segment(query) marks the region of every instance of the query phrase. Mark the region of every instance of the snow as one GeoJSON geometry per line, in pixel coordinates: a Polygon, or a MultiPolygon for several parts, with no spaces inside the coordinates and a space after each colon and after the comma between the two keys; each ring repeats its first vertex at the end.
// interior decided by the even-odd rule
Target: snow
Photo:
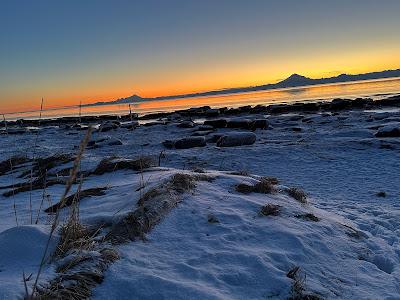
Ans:
{"type": "MultiPolygon", "coordinates": [[[[0,299],[16,299],[20,297],[24,290],[23,277],[23,271],[28,279],[30,275],[31,279],[28,283],[33,282],[35,278],[32,274],[36,274],[45,249],[48,241],[48,227],[42,226],[21,226],[11,228],[0,233],[0,299]]],[[[57,239],[53,238],[49,243],[48,253],[52,253],[56,245],[57,239]]],[[[44,273],[47,277],[51,272],[51,266],[46,264],[44,273]]]]}
{"type": "MultiPolygon", "coordinates": [[[[193,169],[204,169],[207,175],[217,178],[211,182],[198,181],[195,191],[182,195],[182,200],[148,236],[145,242],[137,241],[118,246],[121,258],[109,267],[103,283],[94,289],[94,299],[284,299],[290,295],[292,280],[285,275],[294,266],[300,266],[306,277],[306,291],[317,294],[327,299],[400,299],[400,173],[400,138],[376,138],[379,128],[398,124],[400,114],[399,110],[371,111],[344,111],[339,114],[294,114],[267,116],[271,129],[254,131],[257,137],[255,144],[237,147],[221,148],[209,142],[206,147],[187,149],[165,149],[162,142],[168,139],[180,139],[191,135],[197,128],[178,128],[175,123],[138,128],[131,130],[121,128],[102,133],[94,133],[93,140],[105,138],[122,141],[122,145],[105,145],[86,150],[81,169],[91,170],[106,156],[136,157],[140,155],[152,155],[157,159],[161,156],[161,168],[154,168],[142,175],[126,170],[87,177],[81,189],[107,186],[106,195],[82,199],[80,207],[80,215],[83,223],[113,222],[136,208],[136,202],[144,191],[139,188],[145,182],[147,190],[177,172],[189,172],[193,169]],[[261,176],[275,176],[281,180],[280,193],[270,195],[258,194],[238,194],[233,185],[244,182],[254,183],[258,177],[231,175],[229,171],[244,171],[261,176]],[[293,186],[299,186],[309,194],[309,204],[303,205],[288,196],[284,189],[293,186]],[[283,207],[280,216],[259,216],[260,207],[269,202],[283,207]],[[321,220],[314,222],[294,217],[306,213],[312,213],[321,220]],[[206,222],[209,215],[215,216],[220,223],[206,222]],[[377,192],[385,192],[387,197],[377,197],[377,192]],[[301,128],[300,132],[291,129],[301,128]]],[[[0,299],[14,299],[23,295],[22,271],[35,274],[40,261],[51,218],[43,212],[39,215],[39,225],[30,225],[29,192],[21,193],[9,198],[1,195],[6,189],[0,190],[0,299]],[[13,205],[14,201],[20,226],[16,227],[13,205]]],[[[39,128],[36,151],[33,146],[36,139],[36,133],[1,136],[2,145],[0,155],[4,159],[16,154],[44,156],[56,153],[75,153],[78,144],[85,132],[54,127],[39,128]]],[[[24,181],[18,177],[20,170],[0,176],[0,187],[24,181]]],[[[47,193],[53,204],[58,201],[63,191],[63,185],[47,187],[47,193]]],[[[31,192],[32,204],[35,218],[41,201],[43,190],[31,192]]],[[[43,274],[43,280],[54,276],[54,264],[49,264],[43,274]]],[[[217,135],[236,131],[232,129],[217,129],[217,135]]],[[[253,116],[242,115],[246,118],[263,119],[263,115],[253,116]]],[[[58,171],[72,164],[64,164],[58,171]]]]}

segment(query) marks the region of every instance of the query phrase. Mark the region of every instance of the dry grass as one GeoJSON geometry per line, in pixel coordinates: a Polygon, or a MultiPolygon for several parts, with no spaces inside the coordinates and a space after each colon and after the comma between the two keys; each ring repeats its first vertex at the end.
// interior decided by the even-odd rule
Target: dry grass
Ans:
{"type": "Polygon", "coordinates": [[[288,195],[290,196],[299,202],[303,204],[306,204],[307,202],[307,194],[301,189],[296,187],[292,187],[287,190],[288,195]]]}
{"type": "Polygon", "coordinates": [[[275,185],[279,183],[278,179],[274,177],[262,177],[258,182],[253,185],[245,184],[246,183],[241,183],[235,186],[236,191],[244,194],[248,194],[254,192],[254,193],[258,193],[269,194],[277,192],[275,185]]]}
{"type": "Polygon", "coordinates": [[[321,220],[318,217],[311,213],[306,213],[308,214],[301,214],[295,215],[296,218],[303,219],[303,220],[317,222],[321,220]]]}
{"type": "Polygon", "coordinates": [[[190,190],[194,189],[196,186],[194,177],[190,175],[182,173],[176,173],[170,178],[169,185],[172,189],[180,193],[183,193],[190,190]]]}
{"type": "Polygon", "coordinates": [[[79,191],[65,198],[66,199],[62,202],[64,203],[59,202],[46,209],[45,210],[46,213],[53,213],[62,208],[71,206],[74,202],[78,202],[83,199],[88,197],[99,196],[105,195],[105,191],[108,187],[98,187],[96,188],[92,188],[81,191],[79,191]]]}
{"type": "Polygon", "coordinates": [[[21,156],[18,155],[14,156],[13,156],[6,160],[0,162],[0,176],[1,176],[9,172],[14,170],[17,167],[23,164],[30,162],[30,159],[25,156],[21,156]]]}
{"type": "Polygon", "coordinates": [[[159,223],[164,216],[174,207],[179,203],[181,194],[193,190],[196,186],[196,181],[201,180],[209,180],[209,178],[202,174],[194,175],[180,173],[176,173],[167,180],[159,185],[147,191],[138,201],[138,208],[124,217],[121,221],[113,225],[110,231],[105,239],[117,244],[136,239],[145,239],[145,234],[149,232],[155,225],[159,223]]]}
{"type": "Polygon", "coordinates": [[[320,298],[319,296],[314,294],[306,293],[306,273],[302,272],[299,266],[295,266],[287,273],[287,277],[293,280],[292,285],[291,292],[291,296],[287,299],[290,300],[319,300],[320,298]]]}
{"type": "Polygon", "coordinates": [[[244,183],[241,183],[235,186],[235,190],[240,193],[247,194],[252,193],[254,191],[254,187],[253,185],[249,185],[244,183]]]}
{"type": "Polygon", "coordinates": [[[149,156],[143,156],[137,159],[122,159],[114,157],[106,158],[101,161],[96,168],[91,174],[97,175],[101,175],[106,173],[113,172],[119,170],[128,169],[136,171],[142,171],[145,169],[152,167],[156,165],[154,159],[149,156]]]}
{"type": "Polygon", "coordinates": [[[281,211],[281,206],[269,203],[264,206],[261,207],[260,211],[260,215],[267,216],[276,216],[280,215],[281,211]]]}
{"type": "Polygon", "coordinates": [[[270,194],[276,192],[276,188],[275,188],[273,183],[268,179],[265,179],[264,176],[261,180],[254,185],[254,192],[259,193],[270,194]]]}
{"type": "Polygon", "coordinates": [[[62,153],[64,154],[57,154],[49,156],[44,158],[40,158],[34,159],[34,161],[31,169],[27,170],[20,175],[19,178],[23,178],[29,175],[30,176],[32,171],[32,177],[42,177],[46,171],[47,170],[48,171],[58,166],[74,161],[76,157],[72,154],[68,154],[62,153]]]}

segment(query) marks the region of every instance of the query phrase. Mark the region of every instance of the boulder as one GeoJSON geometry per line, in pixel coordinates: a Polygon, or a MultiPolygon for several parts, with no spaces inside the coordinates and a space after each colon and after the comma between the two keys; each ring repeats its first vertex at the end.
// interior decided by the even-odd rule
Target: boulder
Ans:
{"type": "Polygon", "coordinates": [[[256,140],[256,136],[254,133],[250,132],[234,132],[225,134],[222,137],[221,136],[217,142],[217,146],[220,147],[230,147],[246,145],[250,145],[254,144],[256,140]]]}
{"type": "Polygon", "coordinates": [[[196,124],[192,121],[184,121],[177,124],[178,129],[179,128],[193,128],[195,125],[196,124]]]}
{"type": "Polygon", "coordinates": [[[387,125],[379,129],[377,133],[374,135],[377,137],[400,137],[400,124],[395,124],[391,125],[387,125]]]}
{"type": "Polygon", "coordinates": [[[205,115],[209,117],[218,116],[220,114],[220,110],[218,109],[209,109],[205,111],[205,115]]]}
{"type": "Polygon", "coordinates": [[[209,130],[199,130],[201,131],[196,131],[191,134],[191,136],[205,136],[213,132],[211,129],[211,131],[209,130]]]}
{"type": "Polygon", "coordinates": [[[268,129],[269,125],[269,123],[267,119],[255,119],[250,122],[250,127],[252,130],[259,129],[268,129]]]}
{"type": "Polygon", "coordinates": [[[101,124],[98,131],[101,132],[106,132],[111,130],[116,129],[121,125],[115,122],[105,122],[101,124]]]}
{"type": "Polygon", "coordinates": [[[235,118],[237,119],[232,119],[228,120],[227,125],[228,128],[235,128],[246,129],[250,129],[252,123],[251,120],[247,119],[235,118]]]}
{"type": "Polygon", "coordinates": [[[214,128],[225,128],[227,125],[227,120],[225,119],[216,119],[214,120],[208,120],[204,121],[204,125],[208,125],[213,127],[214,128]]]}
{"type": "Polygon", "coordinates": [[[213,126],[209,125],[201,125],[199,126],[198,126],[197,130],[200,131],[204,131],[213,130],[214,128],[213,126]]]}
{"type": "Polygon", "coordinates": [[[188,137],[177,140],[176,140],[174,145],[176,149],[186,149],[196,147],[202,147],[206,146],[206,141],[204,137],[202,136],[194,136],[192,137],[188,137]]]}
{"type": "Polygon", "coordinates": [[[129,129],[133,129],[139,126],[139,122],[137,121],[131,121],[129,122],[128,122],[121,124],[121,128],[129,129]]]}
{"type": "Polygon", "coordinates": [[[337,99],[333,99],[330,104],[330,108],[333,110],[340,110],[345,109],[351,107],[352,103],[352,100],[348,99],[344,99],[336,98],[337,99]]]}
{"type": "Polygon", "coordinates": [[[163,144],[166,148],[187,149],[197,147],[202,147],[206,146],[206,141],[204,137],[202,136],[192,136],[190,137],[186,137],[181,139],[175,140],[167,140],[163,142],[163,144]]]}
{"type": "Polygon", "coordinates": [[[212,134],[208,135],[206,141],[209,143],[215,143],[225,134],[221,133],[214,133],[216,134],[212,134]]]}

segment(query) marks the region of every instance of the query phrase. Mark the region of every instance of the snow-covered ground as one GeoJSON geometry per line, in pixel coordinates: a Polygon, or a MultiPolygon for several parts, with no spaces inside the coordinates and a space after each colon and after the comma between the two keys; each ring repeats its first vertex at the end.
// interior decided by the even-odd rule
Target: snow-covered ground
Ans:
{"type": "MultiPolygon", "coordinates": [[[[293,280],[286,275],[294,266],[299,266],[306,293],[312,293],[327,299],[400,299],[400,138],[378,138],[374,135],[383,125],[398,126],[400,119],[400,110],[372,111],[343,111],[338,114],[295,114],[267,116],[271,126],[268,130],[256,130],[257,139],[254,145],[221,148],[210,142],[207,146],[188,149],[166,149],[162,144],[164,140],[190,136],[196,128],[178,128],[176,122],[169,122],[165,125],[141,126],[133,130],[121,128],[105,132],[94,132],[92,139],[110,138],[114,145],[110,146],[104,141],[96,148],[88,149],[82,161],[82,170],[91,170],[107,155],[133,158],[143,155],[151,155],[161,162],[161,168],[153,168],[141,174],[127,170],[89,176],[82,185],[82,190],[94,187],[108,187],[104,195],[81,200],[80,211],[82,222],[90,224],[99,220],[114,220],[135,209],[142,192],[141,185],[151,188],[174,174],[201,169],[216,180],[196,182],[196,188],[181,195],[181,202],[148,234],[145,242],[139,240],[119,245],[120,259],[108,267],[104,281],[93,290],[93,298],[102,299],[285,299],[290,296],[293,280]],[[235,189],[235,185],[245,182],[254,184],[258,176],[275,176],[280,180],[279,191],[273,194],[240,194],[235,189]],[[301,204],[287,195],[286,187],[299,186],[308,193],[308,204],[301,204]],[[282,210],[278,216],[259,216],[261,206],[269,203],[280,205],[282,210]],[[319,218],[318,222],[296,217],[310,212],[319,218]],[[210,215],[218,219],[217,223],[207,222],[210,215]],[[242,175],[231,175],[231,171],[241,171],[242,175]],[[257,175],[248,177],[246,173],[257,175]]],[[[35,221],[42,201],[43,189],[18,193],[11,197],[0,196],[0,299],[16,298],[24,292],[22,272],[29,276],[39,263],[52,216],[41,211],[37,226],[31,225],[30,198],[35,221]],[[15,210],[20,227],[16,228],[15,210]]],[[[47,126],[36,133],[2,136],[1,158],[5,160],[13,155],[44,157],[57,153],[75,153],[85,131],[47,126]]],[[[47,187],[44,207],[59,200],[64,188],[61,184],[47,187]]],[[[12,185],[26,180],[17,177],[22,169],[0,176],[0,186],[12,185]]],[[[53,265],[46,265],[42,278],[43,282],[55,275],[53,265]]],[[[71,166],[72,161],[54,168],[53,172],[71,166]]],[[[216,129],[217,133],[244,130],[216,129]]],[[[10,189],[0,189],[1,194],[10,189]]]]}

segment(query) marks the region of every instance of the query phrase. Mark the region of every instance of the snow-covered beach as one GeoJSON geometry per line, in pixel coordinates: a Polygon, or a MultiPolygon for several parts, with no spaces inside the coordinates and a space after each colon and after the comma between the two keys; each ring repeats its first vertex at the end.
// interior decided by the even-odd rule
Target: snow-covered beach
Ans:
{"type": "MultiPolygon", "coordinates": [[[[100,278],[91,289],[93,299],[289,299],[400,299],[400,119],[399,98],[394,98],[393,102],[383,106],[373,105],[368,101],[349,107],[343,102],[316,107],[311,104],[300,109],[288,109],[288,105],[275,105],[269,110],[250,108],[238,109],[234,112],[208,109],[194,118],[186,113],[159,114],[157,120],[131,121],[129,116],[121,120],[85,119],[79,124],[58,121],[26,122],[11,124],[1,134],[0,210],[0,300],[24,297],[24,272],[28,290],[33,286],[54,215],[43,211],[60,201],[80,143],[89,124],[95,127],[80,163],[79,174],[68,195],[80,190],[79,213],[80,223],[89,228],[98,227],[90,237],[92,243],[86,247],[74,246],[64,253],[54,257],[60,237],[58,230],[50,242],[50,256],[39,279],[39,285],[43,292],[56,280],[62,283],[61,289],[68,285],[75,286],[76,274],[94,267],[100,278]],[[136,231],[121,235],[119,224],[132,225],[131,221],[143,217],[140,237],[136,231]],[[105,261],[104,250],[116,251],[118,257],[105,261]],[[268,180],[267,188],[259,189],[254,187],[268,180]],[[61,266],[71,261],[67,268],[61,266]]],[[[68,219],[70,207],[60,208],[60,224],[68,219]]]]}

